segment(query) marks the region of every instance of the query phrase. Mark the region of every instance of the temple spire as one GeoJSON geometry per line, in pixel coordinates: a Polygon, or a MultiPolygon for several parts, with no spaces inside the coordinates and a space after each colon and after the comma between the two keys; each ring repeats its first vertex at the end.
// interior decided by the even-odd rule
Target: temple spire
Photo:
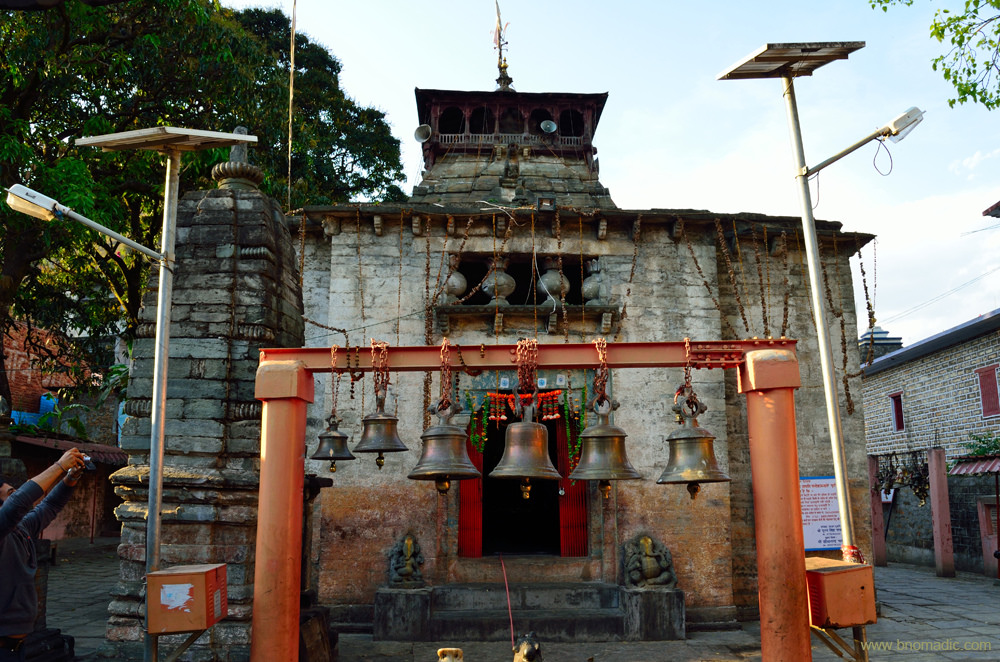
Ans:
{"type": "Polygon", "coordinates": [[[496,91],[512,91],[511,85],[513,81],[507,72],[508,65],[504,56],[504,48],[507,44],[506,37],[506,31],[508,24],[504,25],[501,20],[500,10],[498,0],[495,0],[497,19],[493,40],[494,46],[498,51],[498,63],[499,76],[496,80],[498,86],[496,91]]]}

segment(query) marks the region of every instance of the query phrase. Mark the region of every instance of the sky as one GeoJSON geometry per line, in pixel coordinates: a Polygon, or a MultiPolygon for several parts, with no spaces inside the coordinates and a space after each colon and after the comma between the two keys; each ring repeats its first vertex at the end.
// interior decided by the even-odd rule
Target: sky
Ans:
{"type": "MultiPolygon", "coordinates": [[[[723,213],[748,212],[796,216],[801,213],[781,80],[718,81],[717,75],[768,42],[866,41],[866,48],[794,81],[807,163],[813,166],[871,133],[914,105],[926,112],[923,122],[901,143],[870,144],[822,171],[811,186],[816,219],[843,222],[844,229],[878,236],[861,254],[879,325],[908,345],[1000,307],[1000,222],[981,213],[1000,199],[1000,112],[969,104],[949,108],[953,89],[930,64],[946,47],[929,37],[935,8],[960,9],[964,2],[916,0],[912,6],[872,10],[867,0],[835,0],[679,2],[675,0],[500,0],[502,19],[507,28],[509,73],[518,92],[610,93],[594,139],[601,163],[601,180],[620,209],[702,209],[723,213]]],[[[421,179],[420,149],[412,134],[417,125],[414,89],[494,90],[497,73],[492,37],[497,15],[493,0],[368,0],[364,1],[296,0],[296,30],[328,48],[342,62],[341,86],[356,102],[383,110],[403,149],[406,192],[421,179]]],[[[291,15],[293,1],[222,0],[229,7],[277,7],[291,15]]],[[[857,258],[853,259],[860,334],[867,325],[857,258]]]]}

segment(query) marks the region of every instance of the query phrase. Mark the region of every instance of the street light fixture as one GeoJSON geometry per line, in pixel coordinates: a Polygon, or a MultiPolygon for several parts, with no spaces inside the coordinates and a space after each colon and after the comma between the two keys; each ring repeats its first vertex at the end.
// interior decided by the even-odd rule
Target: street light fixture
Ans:
{"type": "Polygon", "coordinates": [[[808,177],[872,141],[889,138],[895,141],[901,140],[921,121],[923,112],[916,108],[910,109],[883,127],[839,153],[811,168],[806,165],[793,82],[794,77],[811,75],[818,68],[835,60],[847,59],[850,54],[866,46],[864,41],[849,42],[819,42],[766,44],[718,76],[719,80],[762,78],[782,78],[790,131],[796,163],[796,180],[800,191],[803,231],[810,285],[810,292],[816,327],[826,403],[842,537],[842,555],[845,561],[864,562],[856,545],[846,469],[846,461],[832,353],[821,289],[822,278],[818,243],[808,181],[808,177]]]}
{"type": "MultiPolygon", "coordinates": [[[[181,152],[223,147],[257,142],[257,137],[243,133],[226,133],[162,126],[77,139],[76,146],[99,146],[105,151],[144,150],[155,151],[167,156],[166,182],[164,193],[164,210],[160,254],[140,245],[74,212],[53,199],[19,185],[12,186],[8,191],[8,203],[12,208],[40,219],[49,220],[59,216],[67,216],[159,261],[160,265],[158,286],[149,462],[149,479],[145,552],[146,574],[159,570],[165,415],[168,353],[175,238],[181,152]]],[[[146,630],[144,662],[156,662],[158,655],[158,638],[146,630]]],[[[149,598],[146,602],[148,623],[149,598]]]]}
{"type": "Polygon", "coordinates": [[[111,237],[120,243],[142,253],[155,260],[163,262],[164,255],[156,252],[121,235],[79,214],[55,200],[22,185],[18,184],[7,189],[7,203],[14,210],[39,219],[49,221],[58,218],[67,217],[111,237]]]}

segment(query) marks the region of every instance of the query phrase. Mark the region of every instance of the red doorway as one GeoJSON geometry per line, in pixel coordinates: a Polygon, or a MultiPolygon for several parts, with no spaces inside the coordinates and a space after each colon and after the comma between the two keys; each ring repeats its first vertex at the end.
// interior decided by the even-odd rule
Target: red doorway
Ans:
{"type": "Polygon", "coordinates": [[[467,448],[471,459],[485,478],[461,481],[459,485],[459,557],[474,558],[501,553],[515,554],[556,555],[564,557],[587,556],[587,523],[586,490],[584,481],[572,482],[565,478],[571,471],[567,443],[566,422],[562,417],[548,422],[550,456],[563,478],[558,481],[533,481],[531,500],[522,500],[517,481],[487,478],[502,456],[506,425],[490,422],[482,431],[482,415],[474,415],[472,425],[486,439],[482,453],[467,440],[467,448]],[[532,535],[526,536],[520,532],[531,531],[532,535]]]}

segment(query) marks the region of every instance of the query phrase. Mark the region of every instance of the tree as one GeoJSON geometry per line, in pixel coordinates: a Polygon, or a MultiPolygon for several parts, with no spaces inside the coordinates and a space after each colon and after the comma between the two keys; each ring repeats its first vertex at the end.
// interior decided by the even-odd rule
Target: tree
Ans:
{"type": "MultiPolygon", "coordinates": [[[[950,106],[972,102],[980,103],[989,109],[1000,107],[1000,0],[965,0],[964,11],[954,12],[948,9],[937,9],[930,28],[930,35],[942,43],[946,41],[952,46],[947,52],[933,59],[932,69],[941,71],[943,77],[953,85],[957,95],[949,101],[950,106]]],[[[869,0],[871,6],[887,12],[891,5],[912,5],[914,0],[869,0]]]]}
{"type": "MultiPolygon", "coordinates": [[[[92,7],[71,0],[43,12],[0,12],[0,186],[22,183],[52,196],[86,216],[141,243],[156,247],[162,204],[163,165],[159,155],[136,152],[105,153],[72,145],[75,138],[160,125],[226,130],[242,124],[261,139],[250,158],[268,174],[264,190],[283,201],[287,177],[286,159],[289,19],[277,11],[248,10],[237,14],[209,0],[165,0],[92,7]]],[[[0,203],[0,335],[18,318],[61,335],[60,347],[41,348],[68,359],[57,369],[83,374],[79,366],[101,364],[102,341],[114,334],[130,335],[136,324],[149,268],[145,259],[75,223],[46,223],[15,212],[0,203]]],[[[332,55],[300,34],[296,43],[296,121],[293,157],[293,206],[399,195],[394,182],[402,177],[399,146],[380,111],[360,107],[343,93],[336,78],[341,66],[332,55]]],[[[210,187],[210,167],[228,156],[223,149],[185,155],[182,185],[187,188],[210,187]]],[[[3,354],[0,350],[0,396],[11,397],[3,354]]]]}

